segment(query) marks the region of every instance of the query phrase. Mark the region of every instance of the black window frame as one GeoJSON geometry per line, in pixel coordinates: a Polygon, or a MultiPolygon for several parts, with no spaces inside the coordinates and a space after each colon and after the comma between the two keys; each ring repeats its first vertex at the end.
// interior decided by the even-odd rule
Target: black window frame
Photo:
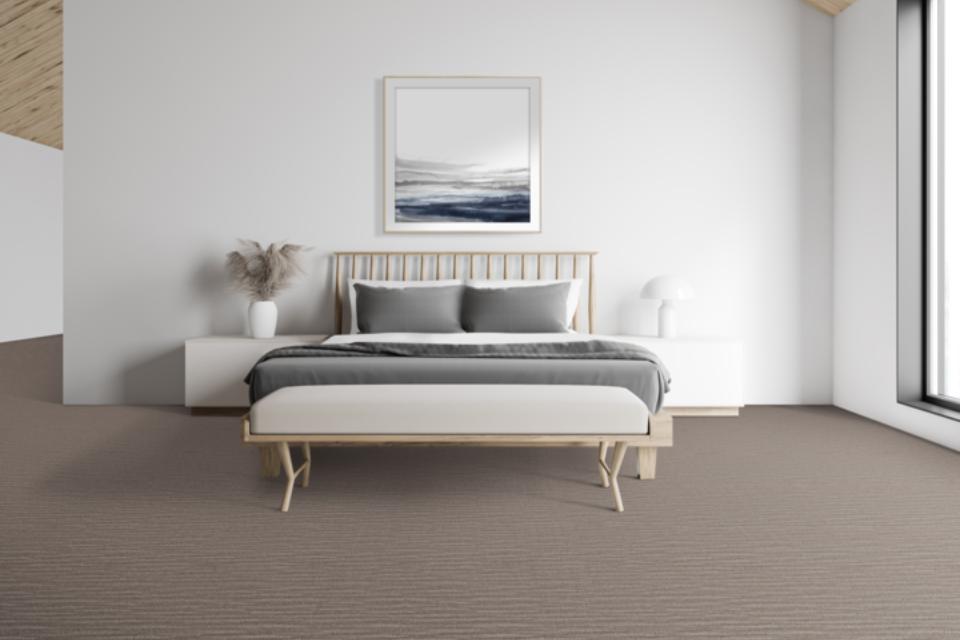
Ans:
{"type": "Polygon", "coordinates": [[[927,243],[931,222],[928,193],[930,169],[928,165],[929,135],[928,110],[930,55],[929,47],[930,3],[937,0],[898,0],[897,5],[897,396],[897,402],[960,421],[960,402],[950,398],[929,393],[929,284],[927,243]]]}

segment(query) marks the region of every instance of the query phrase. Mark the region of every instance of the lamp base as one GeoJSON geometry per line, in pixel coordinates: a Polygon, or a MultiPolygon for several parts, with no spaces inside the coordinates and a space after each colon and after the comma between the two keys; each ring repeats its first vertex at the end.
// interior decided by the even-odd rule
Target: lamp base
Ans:
{"type": "Polygon", "coordinates": [[[676,306],[674,301],[670,300],[663,300],[659,309],[658,316],[658,336],[662,338],[672,338],[676,336],[677,328],[676,306]]]}

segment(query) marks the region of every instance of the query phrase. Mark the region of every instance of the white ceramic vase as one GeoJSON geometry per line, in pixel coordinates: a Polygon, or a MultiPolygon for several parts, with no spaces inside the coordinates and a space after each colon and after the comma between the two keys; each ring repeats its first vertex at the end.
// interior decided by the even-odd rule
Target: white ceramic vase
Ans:
{"type": "Polygon", "coordinates": [[[276,304],[272,301],[254,301],[249,305],[248,315],[250,330],[253,338],[273,338],[276,334],[276,330],[278,313],[276,304]]]}

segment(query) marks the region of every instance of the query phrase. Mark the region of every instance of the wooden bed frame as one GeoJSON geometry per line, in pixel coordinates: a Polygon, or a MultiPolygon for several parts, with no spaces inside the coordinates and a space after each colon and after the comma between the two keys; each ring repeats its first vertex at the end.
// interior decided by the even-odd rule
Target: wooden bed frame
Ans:
{"type": "MultiPolygon", "coordinates": [[[[303,487],[308,485],[311,465],[310,445],[339,446],[402,445],[529,446],[597,446],[601,485],[612,488],[618,512],[623,510],[617,479],[627,446],[638,447],[637,478],[654,479],[656,471],[657,448],[673,446],[673,417],[663,410],[649,416],[649,429],[646,435],[605,438],[594,436],[548,435],[511,436],[455,435],[257,435],[251,433],[248,414],[243,417],[243,443],[260,445],[262,476],[278,477],[282,471],[286,471],[287,485],[281,510],[287,511],[295,479],[300,476],[303,487]],[[290,444],[301,445],[305,461],[294,470],[290,452],[290,444]],[[611,441],[616,444],[612,466],[605,461],[611,441]]],[[[446,278],[543,280],[566,278],[582,278],[587,283],[573,318],[573,329],[579,330],[585,316],[586,331],[593,334],[596,314],[595,269],[595,251],[558,251],[546,252],[353,251],[334,253],[336,333],[343,333],[345,292],[348,278],[379,279],[402,281],[438,280],[446,278]]]]}

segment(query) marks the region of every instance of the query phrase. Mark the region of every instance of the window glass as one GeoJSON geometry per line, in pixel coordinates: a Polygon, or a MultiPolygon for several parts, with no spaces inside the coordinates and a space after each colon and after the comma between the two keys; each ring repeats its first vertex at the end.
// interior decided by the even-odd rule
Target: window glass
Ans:
{"type": "Polygon", "coordinates": [[[931,0],[928,15],[928,70],[927,85],[928,239],[927,247],[928,319],[928,394],[960,402],[960,120],[960,7],[956,0],[931,0]]]}

